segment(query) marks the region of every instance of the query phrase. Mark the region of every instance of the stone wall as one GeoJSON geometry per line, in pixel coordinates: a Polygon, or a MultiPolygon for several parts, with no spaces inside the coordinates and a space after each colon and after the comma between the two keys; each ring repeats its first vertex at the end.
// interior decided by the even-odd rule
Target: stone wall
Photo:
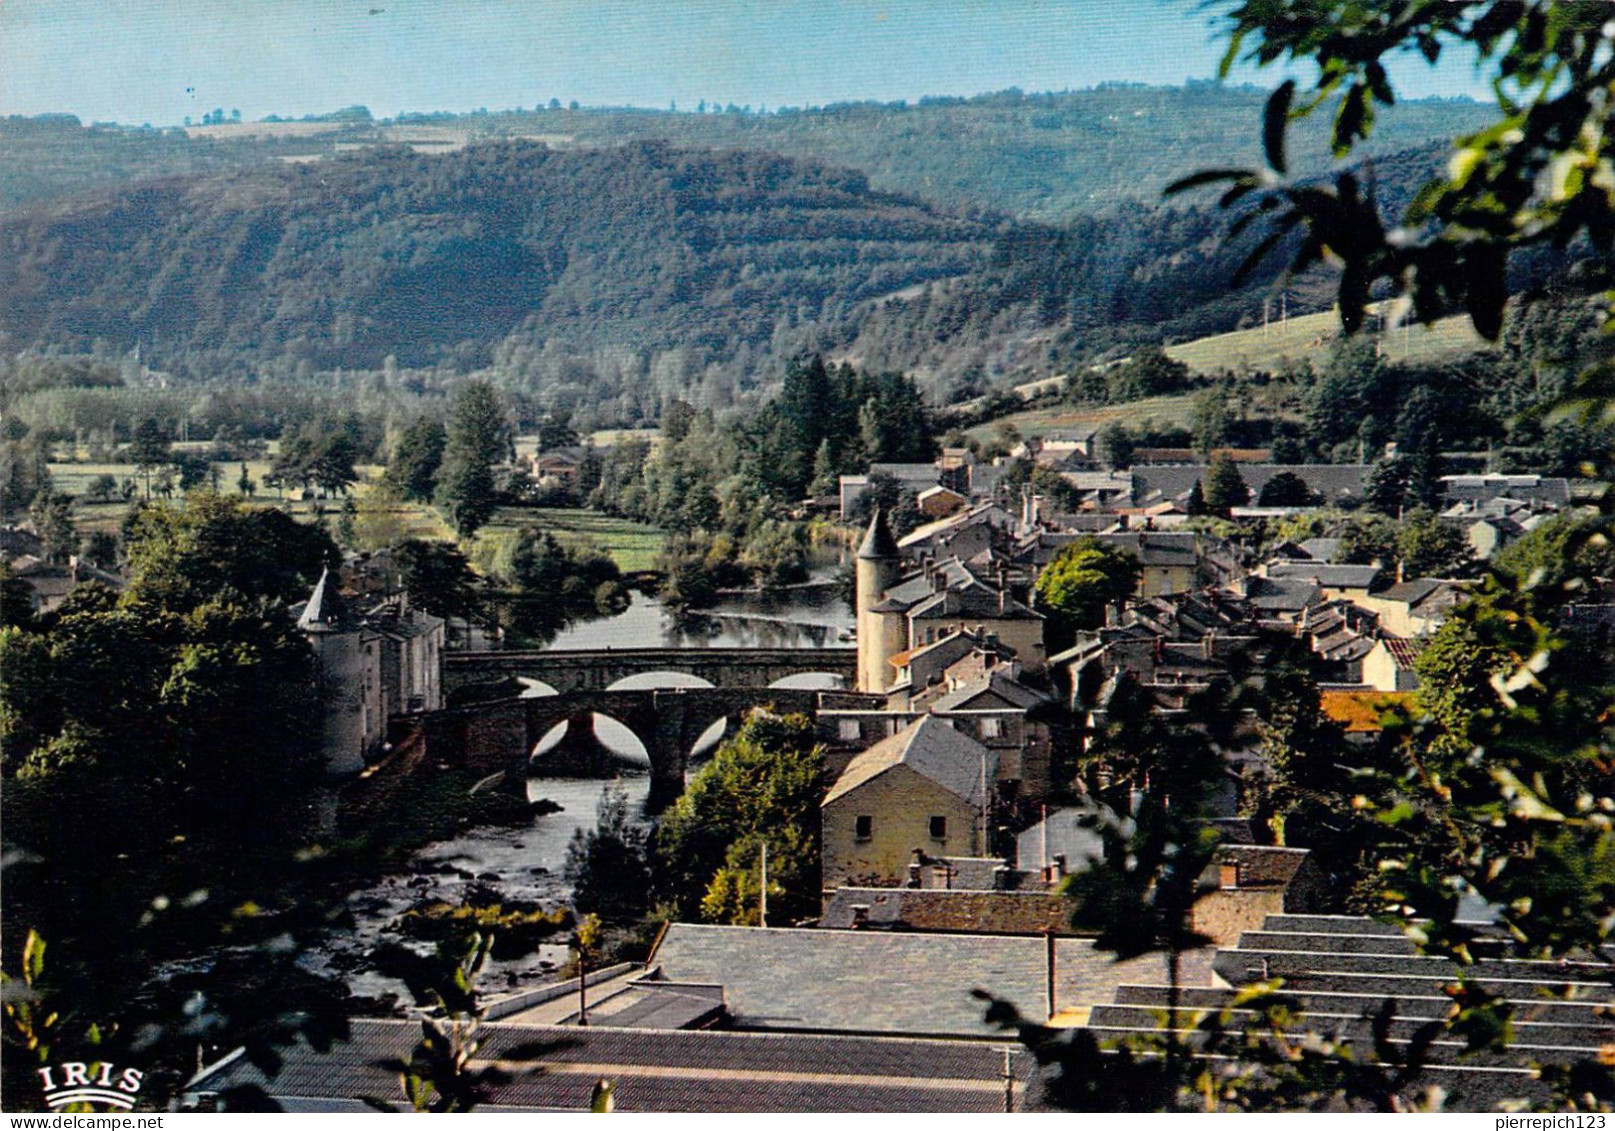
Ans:
{"type": "Polygon", "coordinates": [[[919,848],[932,855],[979,856],[978,811],[964,800],[906,766],[897,765],[825,805],[822,812],[823,884],[826,891],[842,886],[901,886],[906,881],[913,850],[919,848]],[[947,819],[947,836],[942,839],[931,838],[929,825],[932,815],[947,819]],[[869,838],[857,837],[857,816],[872,817],[869,838]]]}

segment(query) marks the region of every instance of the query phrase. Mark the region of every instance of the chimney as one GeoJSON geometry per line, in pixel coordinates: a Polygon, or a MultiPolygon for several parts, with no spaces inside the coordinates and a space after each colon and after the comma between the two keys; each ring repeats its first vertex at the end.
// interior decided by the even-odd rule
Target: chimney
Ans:
{"type": "Polygon", "coordinates": [[[852,914],[851,929],[858,930],[867,927],[869,919],[870,906],[866,904],[856,904],[851,907],[852,914]]]}
{"type": "Polygon", "coordinates": [[[947,589],[948,579],[946,573],[939,568],[932,570],[929,574],[931,584],[932,592],[941,592],[947,589]]]}

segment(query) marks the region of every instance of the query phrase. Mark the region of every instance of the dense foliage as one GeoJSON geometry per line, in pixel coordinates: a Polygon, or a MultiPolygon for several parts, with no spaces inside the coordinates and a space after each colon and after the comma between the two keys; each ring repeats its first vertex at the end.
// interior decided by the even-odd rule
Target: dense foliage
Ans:
{"type": "MultiPolygon", "coordinates": [[[[470,140],[528,134],[562,134],[595,148],[656,139],[690,147],[763,151],[859,169],[878,190],[924,195],[956,209],[987,208],[1026,218],[1061,220],[1075,213],[1108,211],[1119,202],[1153,200],[1168,180],[1205,165],[1260,157],[1247,125],[1265,97],[1260,89],[1197,83],[1180,89],[1109,83],[1093,90],[1027,94],[1012,89],[969,98],[923,97],[916,102],[837,104],[813,109],[691,106],[672,113],[638,109],[564,109],[558,104],[499,113],[409,115],[385,124],[358,113],[326,116],[324,136],[290,136],[237,127],[194,131],[84,126],[68,115],[0,119],[0,209],[140,176],[167,176],[258,163],[293,154],[328,155],[334,141],[347,145],[404,143],[424,124],[439,132],[456,129],[470,140]]],[[[1467,101],[1434,99],[1407,103],[1384,119],[1372,153],[1392,152],[1483,123],[1487,108],[1467,101]]],[[[1292,142],[1295,166],[1304,171],[1320,169],[1329,156],[1327,129],[1309,123],[1292,142]]]]}
{"type": "MultiPolygon", "coordinates": [[[[41,992],[57,994],[64,1040],[83,1042],[91,1025],[120,1056],[145,1041],[138,1058],[161,1078],[154,1095],[195,1069],[196,1047],[247,1043],[257,1057],[297,1026],[340,1025],[340,1007],[326,1006],[328,986],[294,965],[296,935],[325,926],[320,903],[277,902],[295,872],[295,853],[319,832],[317,724],[306,709],[312,692],[310,650],[286,610],[333,559],[327,536],[274,510],[254,511],[200,491],[178,508],[159,504],[138,509],[126,527],[129,582],[122,594],[82,585],[55,611],[0,628],[0,744],[4,750],[4,814],[8,864],[4,889],[9,969],[25,925],[50,942],[52,958],[41,992]]],[[[7,1047],[6,1070],[27,1066],[7,1047]]]]}
{"type": "Polygon", "coordinates": [[[1081,538],[1066,546],[1038,576],[1036,587],[1038,608],[1053,619],[1049,627],[1057,641],[1068,641],[1076,630],[1097,628],[1104,623],[1106,612],[1135,594],[1143,569],[1136,555],[1091,538],[1081,538]]]}
{"type": "Polygon", "coordinates": [[[826,787],[824,755],[809,718],[756,713],[692,776],[682,797],[660,817],[652,844],[658,892],[680,919],[756,925],[759,913],[762,845],[767,844],[770,918],[776,926],[817,915],[821,897],[819,874],[819,807],[826,787]]]}

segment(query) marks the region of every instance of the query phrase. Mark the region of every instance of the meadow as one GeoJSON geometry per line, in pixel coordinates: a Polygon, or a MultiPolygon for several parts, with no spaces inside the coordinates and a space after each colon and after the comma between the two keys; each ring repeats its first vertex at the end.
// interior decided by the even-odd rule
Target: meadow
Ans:
{"type": "Polygon", "coordinates": [[[1117,405],[1087,406],[1054,405],[1011,414],[975,426],[967,430],[967,434],[979,440],[989,440],[1004,424],[1012,425],[1023,438],[1101,427],[1113,421],[1119,421],[1135,430],[1146,427],[1188,427],[1193,401],[1192,393],[1153,397],[1117,405]]]}
{"type": "MultiPolygon", "coordinates": [[[[1279,371],[1289,365],[1308,363],[1316,370],[1323,366],[1343,332],[1336,312],[1330,311],[1271,321],[1268,326],[1235,331],[1166,347],[1166,354],[1187,364],[1197,374],[1260,370],[1279,371]]],[[[1437,363],[1459,359],[1490,345],[1475,332],[1467,316],[1459,315],[1440,320],[1428,326],[1408,326],[1386,330],[1378,335],[1382,357],[1391,362],[1437,363]]],[[[1379,330],[1371,320],[1369,330],[1379,330]]]]}

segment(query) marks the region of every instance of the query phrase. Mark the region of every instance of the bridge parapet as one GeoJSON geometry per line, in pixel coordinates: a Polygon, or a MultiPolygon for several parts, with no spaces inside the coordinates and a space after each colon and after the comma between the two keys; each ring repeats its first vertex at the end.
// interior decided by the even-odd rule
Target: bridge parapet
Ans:
{"type": "Polygon", "coordinates": [[[697,677],[717,688],[763,688],[790,676],[824,673],[839,677],[849,687],[856,670],[856,649],[847,648],[778,649],[648,648],[636,649],[512,651],[450,653],[445,657],[444,690],[511,677],[539,680],[561,693],[603,692],[627,677],[659,673],[676,673],[697,677]]]}

